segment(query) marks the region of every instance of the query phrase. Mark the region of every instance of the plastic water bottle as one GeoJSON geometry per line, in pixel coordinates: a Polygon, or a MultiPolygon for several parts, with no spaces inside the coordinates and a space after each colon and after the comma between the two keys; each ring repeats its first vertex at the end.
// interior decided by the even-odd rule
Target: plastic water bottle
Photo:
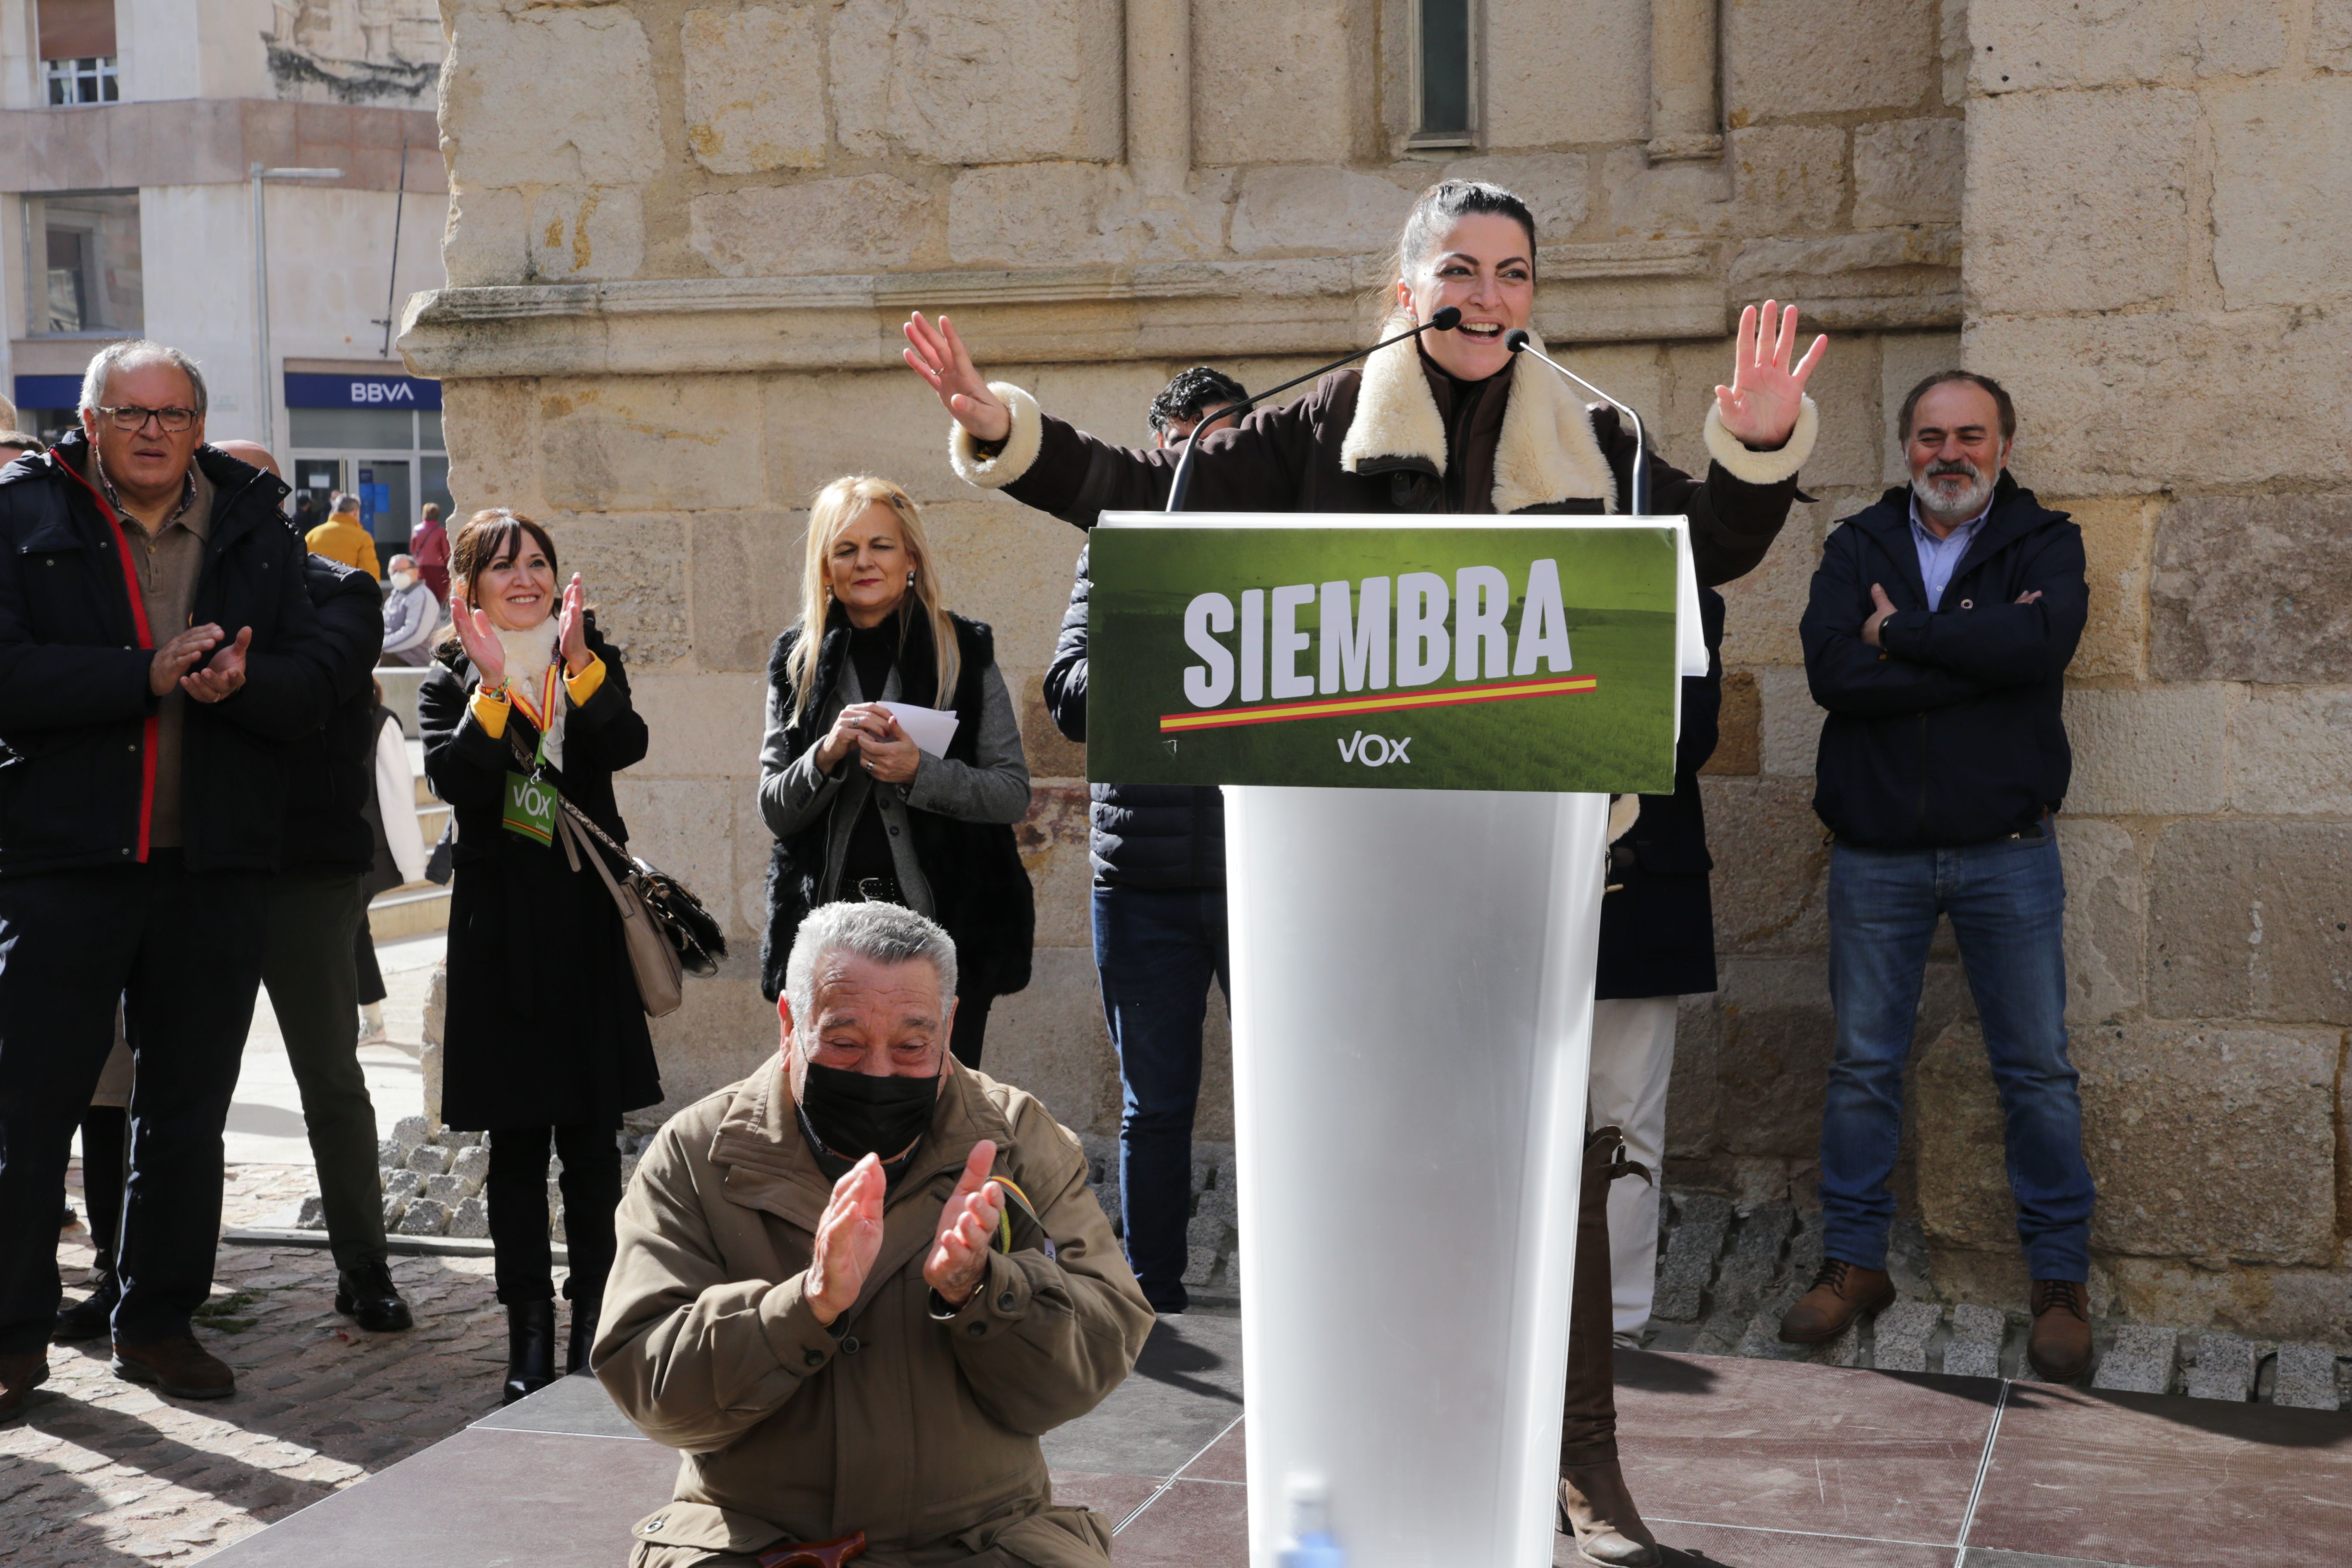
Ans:
{"type": "Polygon", "coordinates": [[[1347,1557],[1328,1529],[1328,1490],[1321,1476],[1293,1475],[1286,1485],[1289,1528],[1287,1539],[1276,1557],[1278,1568],[1346,1568],[1347,1557]]]}

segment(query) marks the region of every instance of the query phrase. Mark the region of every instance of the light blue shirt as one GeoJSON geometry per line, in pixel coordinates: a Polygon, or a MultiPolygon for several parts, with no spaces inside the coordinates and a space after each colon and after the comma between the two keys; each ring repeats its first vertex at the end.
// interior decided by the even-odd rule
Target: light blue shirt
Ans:
{"type": "Polygon", "coordinates": [[[1921,521],[1916,494],[1910,501],[1910,521],[1929,611],[1936,611],[1953,574],[1990,513],[1991,500],[1974,519],[1953,529],[1949,534],[1940,539],[1921,521]]]}

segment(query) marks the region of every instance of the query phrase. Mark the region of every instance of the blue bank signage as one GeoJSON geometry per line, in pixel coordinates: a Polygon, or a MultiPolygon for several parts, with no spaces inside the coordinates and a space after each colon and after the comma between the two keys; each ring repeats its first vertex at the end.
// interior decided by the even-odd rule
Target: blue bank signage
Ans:
{"type": "Polygon", "coordinates": [[[47,411],[74,410],[79,405],[82,377],[79,374],[18,374],[14,379],[15,402],[19,408],[47,411]]]}
{"type": "Polygon", "coordinates": [[[289,408],[361,408],[384,411],[438,410],[442,405],[438,381],[395,374],[289,373],[286,374],[286,404],[289,408]]]}

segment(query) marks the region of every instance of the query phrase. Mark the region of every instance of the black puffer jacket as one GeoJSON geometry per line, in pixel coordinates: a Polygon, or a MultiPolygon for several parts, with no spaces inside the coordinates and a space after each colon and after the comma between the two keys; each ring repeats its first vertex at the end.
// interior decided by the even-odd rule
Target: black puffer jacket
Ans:
{"type": "Polygon", "coordinates": [[[1702,587],[1699,597],[1710,665],[1706,677],[1685,677],[1674,794],[1643,796],[1634,825],[1610,849],[1608,883],[1615,889],[1603,895],[1595,999],[1633,999],[1704,993],[1717,988],[1709,877],[1712,868],[1697,774],[1717,748],[1722,692],[1721,647],[1726,604],[1713,589],[1702,587]]]}
{"type": "MultiPolygon", "coordinates": [[[[1225,881],[1223,792],[1214,786],[1096,784],[1090,784],[1090,862],[1098,883],[1150,889],[1223,888],[1225,881]]],[[[1089,577],[1087,551],[1082,551],[1054,658],[1043,683],[1046,705],[1061,732],[1075,742],[1086,742],[1089,577]]]]}
{"type": "MultiPolygon", "coordinates": [[[[145,858],[153,812],[158,699],[148,686],[153,648],[174,634],[163,626],[140,637],[123,544],[79,477],[89,468],[89,446],[78,431],[47,453],[29,454],[0,468],[0,877],[131,863],[145,858]]],[[[195,458],[215,489],[214,510],[192,611],[194,623],[253,630],[244,686],[219,703],[187,702],[182,745],[181,813],[185,863],[190,870],[274,868],[278,858],[288,805],[287,742],[321,725],[333,703],[332,667],[304,580],[305,546],[279,510],[289,488],[277,479],[206,446],[195,458]]]]}
{"type": "Polygon", "coordinates": [[[2071,752],[2062,716],[2063,674],[2085,626],[2088,598],[2082,533],[2064,513],[2049,510],[2004,472],[1986,521],[1956,569],[1936,611],[1929,611],[1909,519],[1909,491],[1899,487],[1830,534],[1801,626],[1811,690],[1829,716],[1820,734],[1815,812],[1840,840],[1871,848],[1951,847],[1989,841],[2030,827],[2063,801],[2071,776],[2071,752]],[[1873,610],[1872,585],[1882,585],[1897,608],[1882,626],[1882,649],[1859,635],[1873,610]],[[2032,605],[2016,602],[2031,591],[2042,595],[2032,605]]]}
{"type": "Polygon", "coordinates": [[[374,832],[365,814],[375,795],[376,710],[371,674],[383,642],[382,595],[371,574],[314,553],[306,557],[304,579],[320,621],[322,645],[332,660],[331,676],[337,704],[322,727],[289,743],[289,799],[281,868],[365,874],[374,863],[374,832]]]}

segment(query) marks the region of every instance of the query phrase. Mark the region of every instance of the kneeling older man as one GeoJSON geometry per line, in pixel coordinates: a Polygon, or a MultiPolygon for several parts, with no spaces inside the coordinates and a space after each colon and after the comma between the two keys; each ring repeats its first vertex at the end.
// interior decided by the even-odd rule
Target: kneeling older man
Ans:
{"type": "Polygon", "coordinates": [[[1055,1508],[1037,1436],[1090,1409],[1129,1374],[1154,1318],[1090,1189],[1081,1143],[1028,1094],[958,1066],[947,1053],[957,974],[953,942],[929,919],[887,903],[831,903],[799,927],[782,1000],[782,1051],[756,1073],[673,1117],[646,1153],[618,1214],[618,1245],[591,1363],[606,1390],[649,1438],[683,1450],[674,1502],[638,1523],[633,1568],[749,1565],[784,1546],[831,1543],[862,1531],[869,1544],[859,1568],[1100,1568],[1108,1563],[1109,1525],[1085,1508],[1055,1508]]]}

